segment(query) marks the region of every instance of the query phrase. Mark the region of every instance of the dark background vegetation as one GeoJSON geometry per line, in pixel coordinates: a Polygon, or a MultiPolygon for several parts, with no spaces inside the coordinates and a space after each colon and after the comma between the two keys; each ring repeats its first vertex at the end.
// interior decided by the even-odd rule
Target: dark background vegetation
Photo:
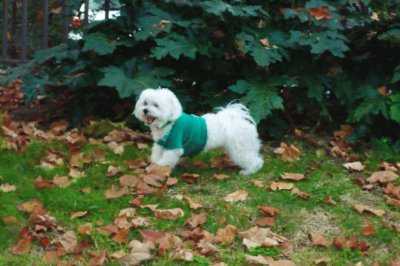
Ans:
{"type": "MultiPolygon", "coordinates": [[[[120,0],[122,14],[114,19],[90,23],[86,28],[82,39],[77,41],[70,40],[62,44],[36,53],[31,62],[9,71],[9,75],[0,79],[3,84],[22,76],[27,101],[35,100],[39,94],[47,104],[50,113],[58,109],[57,116],[67,116],[77,124],[90,114],[121,120],[134,121],[130,116],[135,98],[144,88],[161,86],[170,88],[177,93],[188,113],[204,113],[238,98],[249,106],[261,130],[266,132],[271,137],[278,137],[297,125],[308,125],[316,129],[328,129],[335,128],[344,123],[350,123],[355,130],[353,135],[356,139],[387,136],[398,139],[400,130],[400,52],[400,2],[395,0],[361,1],[281,1],[245,0],[227,1],[216,0],[206,1],[192,1],[178,0],[148,1],[120,0]]],[[[71,1],[72,5],[79,6],[79,1],[71,1]]]]}

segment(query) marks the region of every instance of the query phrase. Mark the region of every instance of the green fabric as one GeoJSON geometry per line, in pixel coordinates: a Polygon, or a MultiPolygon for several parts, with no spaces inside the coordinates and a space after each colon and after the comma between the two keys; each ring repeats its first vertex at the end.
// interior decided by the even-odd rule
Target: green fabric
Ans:
{"type": "Polygon", "coordinates": [[[184,156],[192,156],[202,151],[206,143],[207,139],[207,128],[205,118],[193,115],[189,115],[185,113],[181,113],[183,114],[176,120],[171,129],[164,137],[156,142],[167,150],[178,149],[184,149],[184,156]]]}

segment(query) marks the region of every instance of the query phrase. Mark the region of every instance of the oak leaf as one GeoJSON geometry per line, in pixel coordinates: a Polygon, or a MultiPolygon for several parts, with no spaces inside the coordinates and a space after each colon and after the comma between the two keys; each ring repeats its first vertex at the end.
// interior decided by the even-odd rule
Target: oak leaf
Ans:
{"type": "Polygon", "coordinates": [[[184,216],[184,213],[182,209],[180,208],[174,208],[174,209],[156,210],[154,212],[156,218],[160,219],[175,220],[179,218],[184,216]]]}
{"type": "Polygon", "coordinates": [[[240,201],[245,201],[247,199],[248,195],[247,191],[241,190],[240,189],[236,191],[232,193],[231,193],[224,197],[224,201],[228,202],[233,203],[240,201]]]}

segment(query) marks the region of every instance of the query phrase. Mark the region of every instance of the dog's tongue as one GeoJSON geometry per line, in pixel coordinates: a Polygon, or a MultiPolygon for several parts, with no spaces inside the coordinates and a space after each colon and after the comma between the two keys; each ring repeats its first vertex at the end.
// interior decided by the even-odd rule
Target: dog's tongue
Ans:
{"type": "Polygon", "coordinates": [[[148,115],[146,117],[147,124],[150,124],[154,122],[155,118],[155,117],[148,115]]]}

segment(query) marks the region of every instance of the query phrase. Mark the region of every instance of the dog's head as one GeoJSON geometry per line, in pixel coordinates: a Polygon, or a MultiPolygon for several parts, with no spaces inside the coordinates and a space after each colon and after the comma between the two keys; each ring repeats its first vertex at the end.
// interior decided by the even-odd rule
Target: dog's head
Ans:
{"type": "Polygon", "coordinates": [[[143,122],[147,125],[151,127],[162,128],[167,122],[173,122],[181,116],[182,110],[181,104],[173,92],[168,89],[162,88],[156,89],[147,89],[142,92],[135,106],[134,114],[139,120],[143,122]]]}

